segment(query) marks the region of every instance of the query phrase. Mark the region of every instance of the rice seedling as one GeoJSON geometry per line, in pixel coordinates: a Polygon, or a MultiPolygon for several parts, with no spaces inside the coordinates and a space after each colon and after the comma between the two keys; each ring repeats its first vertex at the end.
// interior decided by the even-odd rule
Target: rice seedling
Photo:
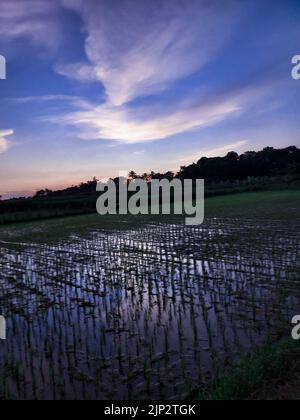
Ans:
{"type": "Polygon", "coordinates": [[[290,317],[299,311],[300,301],[299,274],[300,239],[295,225],[281,222],[264,222],[260,225],[252,220],[211,219],[201,227],[186,227],[180,224],[155,223],[144,227],[113,231],[95,230],[88,236],[79,235],[51,244],[20,244],[14,248],[0,242],[0,307],[7,320],[7,339],[0,347],[0,399],[35,399],[184,398],[198,385],[219,374],[223,367],[259,344],[265,343],[270,337],[290,334],[290,317]]]}

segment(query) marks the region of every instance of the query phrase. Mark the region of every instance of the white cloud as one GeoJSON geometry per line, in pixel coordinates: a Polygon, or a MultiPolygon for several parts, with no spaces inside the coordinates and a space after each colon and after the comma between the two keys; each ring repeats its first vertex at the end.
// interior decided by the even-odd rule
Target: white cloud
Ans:
{"type": "Polygon", "coordinates": [[[201,152],[200,152],[202,156],[208,157],[223,156],[232,151],[237,151],[248,143],[248,141],[246,140],[242,140],[234,143],[210,149],[205,150],[201,152]]]}
{"type": "Polygon", "coordinates": [[[228,118],[243,108],[244,102],[243,98],[233,94],[213,100],[195,99],[196,92],[172,105],[161,106],[157,101],[155,105],[133,107],[129,103],[146,95],[162,94],[179,81],[198,71],[216,56],[230,36],[235,26],[239,9],[235,1],[229,0],[226,7],[220,7],[219,1],[193,0],[172,0],[172,8],[169,0],[145,0],[141,1],[131,0],[114,1],[108,0],[54,0],[50,2],[46,0],[27,0],[26,5],[23,0],[3,0],[0,21],[0,34],[11,38],[28,37],[35,43],[46,44],[57,44],[60,36],[59,15],[67,9],[79,14],[83,27],[83,40],[88,61],[77,63],[59,63],[54,65],[55,72],[77,80],[102,83],[106,93],[105,103],[91,103],[80,98],[63,95],[50,95],[12,99],[18,103],[56,101],[69,101],[70,106],[75,110],[66,115],[49,118],[54,123],[60,122],[77,126],[80,130],[80,137],[84,139],[97,139],[114,140],[126,143],[134,143],[162,139],[180,133],[213,124],[228,118]]]}
{"type": "MultiPolygon", "coordinates": [[[[180,133],[215,123],[224,119],[233,114],[241,109],[241,102],[239,98],[225,98],[221,101],[205,104],[197,104],[184,108],[172,109],[168,109],[166,114],[149,117],[147,108],[137,111],[105,105],[71,113],[61,118],[61,122],[78,126],[81,130],[81,137],[85,139],[102,139],[119,141],[125,143],[136,143],[162,139],[180,133]]],[[[53,117],[52,121],[58,121],[57,117],[53,117]]]]}
{"type": "Polygon", "coordinates": [[[0,29],[0,37],[4,39],[17,40],[24,38],[29,40],[36,45],[42,46],[52,50],[57,47],[61,40],[61,31],[59,28],[59,18],[58,20],[59,10],[57,0],[48,1],[46,0],[1,0],[0,29]]]}
{"type": "Polygon", "coordinates": [[[69,78],[84,82],[98,81],[99,83],[99,80],[97,76],[96,69],[91,65],[89,65],[85,63],[72,63],[70,64],[58,64],[54,65],[54,70],[59,74],[63,76],[69,77],[69,78]]]}
{"type": "Polygon", "coordinates": [[[224,156],[228,153],[234,151],[238,152],[241,148],[245,146],[249,142],[246,140],[242,140],[232,143],[228,144],[209,149],[200,150],[200,151],[191,155],[191,154],[182,158],[178,160],[174,161],[174,163],[179,164],[189,164],[192,162],[196,162],[202,157],[207,157],[207,158],[219,156],[220,157],[224,156]]]}
{"type": "Polygon", "coordinates": [[[38,103],[36,104],[47,102],[52,102],[59,103],[66,102],[70,104],[75,107],[83,109],[91,109],[91,104],[80,97],[76,96],[68,95],[57,94],[55,95],[47,95],[33,96],[29,96],[10,98],[4,98],[7,102],[19,105],[22,105],[28,103],[38,103]]]}
{"type": "Polygon", "coordinates": [[[63,4],[80,12],[87,35],[85,44],[85,48],[89,63],[81,63],[61,65],[55,67],[59,73],[80,80],[97,80],[104,85],[110,105],[119,106],[143,95],[152,94],[163,91],[176,81],[193,73],[212,59],[228,38],[233,29],[238,8],[236,2],[229,1],[224,9],[217,1],[193,0],[186,2],[179,0],[172,0],[172,7],[169,0],[145,0],[138,2],[134,0],[127,0],[120,2],[112,2],[108,0],[76,2],[75,7],[71,1],[64,0],[63,4]],[[222,33],[219,32],[222,24],[222,33]]]}
{"type": "Polygon", "coordinates": [[[172,0],[172,8],[169,0],[144,0],[140,2],[133,0],[114,1],[102,0],[95,2],[91,0],[80,1],[61,0],[64,6],[77,12],[82,19],[85,37],[85,49],[88,59],[87,63],[59,64],[55,66],[56,72],[76,80],[102,83],[106,93],[106,102],[98,105],[92,104],[64,116],[49,118],[54,122],[66,123],[79,127],[81,139],[92,139],[116,140],[125,143],[135,143],[161,139],[191,130],[214,124],[231,116],[243,108],[246,99],[241,94],[231,94],[219,98],[195,99],[197,93],[193,91],[192,96],[181,99],[177,104],[161,106],[157,100],[154,105],[132,107],[129,103],[146,95],[162,94],[182,79],[198,71],[215,57],[234,30],[239,10],[236,2],[228,1],[226,8],[220,7],[219,1],[193,0],[186,2],[179,0],[172,0]]]}
{"type": "Polygon", "coordinates": [[[267,93],[269,87],[262,88],[258,86],[251,88],[247,87],[233,92],[213,97],[209,100],[205,98],[192,101],[183,101],[179,104],[164,106],[157,104],[150,106],[132,108],[127,106],[117,107],[106,104],[98,106],[86,103],[84,108],[64,115],[47,118],[47,121],[55,123],[68,124],[79,127],[81,138],[87,140],[111,140],[129,144],[162,139],[181,133],[213,125],[246,110],[249,105],[254,103],[267,93]]]}
{"type": "Polygon", "coordinates": [[[5,152],[9,149],[10,145],[6,137],[10,136],[14,134],[14,131],[10,129],[11,130],[0,130],[0,154],[5,152]]]}
{"type": "Polygon", "coordinates": [[[97,104],[75,97],[64,95],[49,95],[11,99],[17,103],[24,104],[28,102],[67,101],[72,109],[68,114],[47,118],[53,122],[73,125],[79,128],[81,139],[99,139],[119,141],[125,143],[135,143],[161,139],[198,128],[214,124],[232,116],[245,107],[249,94],[230,93],[221,97],[209,96],[200,99],[194,91],[171,105],[160,105],[159,100],[147,106],[133,105],[132,101],[147,95],[161,94],[160,99],[167,89],[197,71],[214,59],[230,36],[238,19],[239,7],[235,0],[228,0],[226,7],[221,7],[218,0],[193,0],[172,0],[172,8],[169,0],[120,0],[112,2],[111,0],[54,0],[27,0],[26,5],[23,0],[3,0],[0,21],[0,33],[9,38],[29,37],[33,42],[50,46],[58,43],[60,35],[59,16],[68,9],[79,14],[82,20],[83,30],[82,34],[87,58],[87,62],[55,64],[54,69],[58,73],[77,80],[102,83],[106,93],[105,104],[100,96],[97,104]]]}

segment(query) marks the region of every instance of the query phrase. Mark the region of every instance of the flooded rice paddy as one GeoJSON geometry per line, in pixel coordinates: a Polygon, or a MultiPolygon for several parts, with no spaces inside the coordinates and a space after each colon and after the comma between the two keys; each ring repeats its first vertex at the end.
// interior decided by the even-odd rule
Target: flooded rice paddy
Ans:
{"type": "Polygon", "coordinates": [[[238,220],[224,221],[214,219],[199,227],[185,227],[181,225],[154,224],[135,230],[115,232],[94,231],[87,238],[74,236],[55,245],[20,244],[13,247],[0,240],[0,312],[7,318],[7,340],[0,342],[0,398],[25,399],[98,399],[185,398],[195,389],[222,371],[241,356],[270,338],[277,339],[290,333],[292,316],[300,312],[300,239],[297,227],[279,222],[264,222],[260,225],[253,221],[238,220]]]}

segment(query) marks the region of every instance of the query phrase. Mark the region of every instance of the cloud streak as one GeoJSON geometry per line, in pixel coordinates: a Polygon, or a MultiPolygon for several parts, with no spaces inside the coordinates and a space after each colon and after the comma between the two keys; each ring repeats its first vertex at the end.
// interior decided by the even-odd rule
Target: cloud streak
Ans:
{"type": "Polygon", "coordinates": [[[189,100],[185,100],[175,104],[169,105],[156,104],[131,108],[125,105],[121,107],[116,107],[106,103],[98,106],[84,101],[84,108],[64,115],[50,117],[45,119],[53,123],[68,124],[78,127],[80,139],[89,140],[109,140],[128,144],[139,143],[163,139],[182,133],[211,126],[245,112],[249,106],[257,103],[270,89],[270,85],[262,86],[249,86],[216,95],[211,95],[210,100],[206,97],[189,100]]]}
{"type": "MultiPolygon", "coordinates": [[[[181,109],[174,109],[167,114],[154,117],[149,117],[147,108],[138,111],[131,111],[125,108],[117,108],[106,105],[101,106],[71,113],[61,118],[61,123],[68,123],[77,126],[81,129],[81,138],[86,139],[97,139],[112,140],[127,143],[138,143],[162,139],[177,134],[197,128],[204,127],[218,122],[237,112],[241,109],[241,101],[237,98],[224,98],[222,101],[209,104],[200,104],[181,109]]],[[[58,121],[55,116],[52,121],[58,121]]]]}
{"type": "MultiPolygon", "coordinates": [[[[90,63],[77,63],[56,66],[56,70],[60,73],[79,80],[97,80],[102,83],[107,94],[107,101],[109,105],[120,106],[137,98],[144,95],[152,95],[165,90],[178,80],[190,75],[201,68],[214,57],[232,32],[235,21],[237,9],[232,7],[234,3],[229,1],[226,8],[221,8],[220,3],[215,1],[193,0],[186,2],[179,0],[172,0],[172,8],[169,0],[145,0],[138,2],[134,0],[117,0],[113,2],[106,0],[95,1],[91,0],[77,1],[76,9],[81,15],[86,33],[85,50],[90,63]],[[222,24],[222,35],[220,36],[219,28],[222,24]]],[[[64,1],[65,6],[71,3],[64,1]]]]}
{"type": "Polygon", "coordinates": [[[58,18],[60,10],[59,11],[57,0],[50,1],[44,0],[1,0],[0,29],[0,36],[2,39],[15,40],[19,40],[23,38],[27,39],[35,45],[45,47],[50,50],[56,49],[61,40],[61,31],[58,18]]]}
{"type": "Polygon", "coordinates": [[[205,157],[209,158],[214,157],[219,157],[224,156],[228,153],[234,151],[238,151],[247,144],[250,143],[246,140],[241,140],[233,143],[228,144],[216,147],[215,148],[205,149],[191,155],[191,154],[180,159],[174,161],[173,163],[178,165],[179,164],[183,165],[184,164],[189,164],[192,162],[197,162],[201,157],[205,157]]]}

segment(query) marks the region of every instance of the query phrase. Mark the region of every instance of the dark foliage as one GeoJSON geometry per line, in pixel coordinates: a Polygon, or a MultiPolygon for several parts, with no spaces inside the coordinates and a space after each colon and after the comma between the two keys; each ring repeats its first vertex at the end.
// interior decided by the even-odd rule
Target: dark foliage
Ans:
{"type": "Polygon", "coordinates": [[[210,158],[202,157],[198,162],[186,167],[182,167],[178,175],[180,178],[203,179],[214,182],[242,180],[251,177],[255,178],[259,177],[280,176],[287,175],[296,176],[300,176],[300,150],[294,146],[283,149],[276,149],[269,147],[257,152],[250,151],[240,155],[234,152],[230,152],[224,157],[220,157],[210,158]]]}
{"type": "MultiPolygon", "coordinates": [[[[128,176],[128,182],[134,179],[143,179],[149,182],[149,187],[152,179],[161,179],[166,178],[171,180],[175,177],[183,179],[206,179],[206,196],[221,195],[249,191],[254,191],[270,189],[281,189],[291,187],[298,187],[300,176],[300,150],[294,146],[283,149],[266,148],[258,152],[247,152],[241,155],[231,151],[224,157],[208,158],[202,157],[197,163],[184,167],[176,174],[170,171],[163,173],[152,172],[139,175],[132,170],[128,176]]],[[[99,194],[96,190],[98,180],[94,178],[90,181],[58,191],[46,189],[38,191],[34,197],[26,199],[22,198],[0,201],[0,224],[29,220],[33,220],[67,215],[82,214],[95,212],[95,204],[99,194]]],[[[114,180],[118,182],[118,178],[114,180]]]]}

